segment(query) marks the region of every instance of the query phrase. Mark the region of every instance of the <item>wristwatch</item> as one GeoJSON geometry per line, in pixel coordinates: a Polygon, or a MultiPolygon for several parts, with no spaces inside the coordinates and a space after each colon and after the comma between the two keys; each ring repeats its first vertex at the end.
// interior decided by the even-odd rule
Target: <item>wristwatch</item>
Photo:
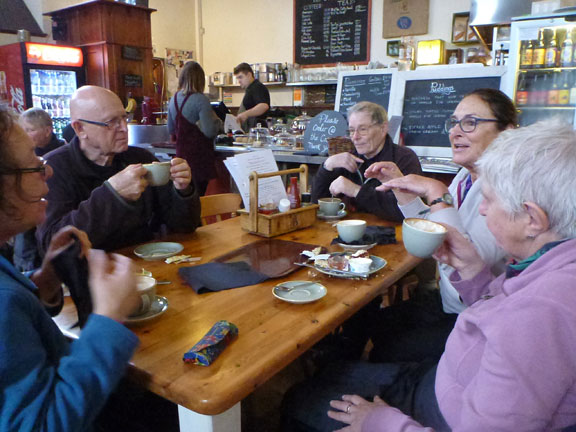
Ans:
{"type": "Polygon", "coordinates": [[[449,206],[453,206],[454,201],[452,195],[449,193],[445,193],[445,194],[429,203],[429,207],[439,203],[444,203],[448,205],[449,206]]]}

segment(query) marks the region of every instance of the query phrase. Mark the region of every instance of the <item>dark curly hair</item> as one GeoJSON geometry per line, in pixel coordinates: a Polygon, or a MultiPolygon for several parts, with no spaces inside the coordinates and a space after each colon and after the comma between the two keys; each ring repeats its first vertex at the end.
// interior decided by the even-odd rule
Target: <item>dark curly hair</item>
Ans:
{"type": "Polygon", "coordinates": [[[517,110],[512,100],[505,94],[502,91],[490,88],[479,88],[465,95],[464,97],[472,96],[476,96],[486,103],[498,121],[497,126],[501,132],[511,125],[517,128],[518,122],[517,110]]]}
{"type": "MultiPolygon", "coordinates": [[[[7,104],[0,104],[0,173],[8,169],[13,168],[15,164],[14,160],[8,148],[8,141],[16,120],[16,113],[7,104]]],[[[13,206],[6,200],[4,195],[5,185],[5,175],[0,174],[0,210],[9,213],[15,210],[13,206]]],[[[18,185],[20,181],[18,178],[18,185]]]]}

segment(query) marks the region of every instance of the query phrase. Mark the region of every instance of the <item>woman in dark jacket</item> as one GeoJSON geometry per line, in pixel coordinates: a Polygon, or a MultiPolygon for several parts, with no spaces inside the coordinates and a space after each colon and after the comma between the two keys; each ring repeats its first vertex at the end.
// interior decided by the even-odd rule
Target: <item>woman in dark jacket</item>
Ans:
{"type": "Polygon", "coordinates": [[[176,143],[176,156],[183,158],[187,161],[191,168],[194,183],[200,196],[204,195],[210,179],[216,178],[215,159],[215,154],[213,142],[214,138],[222,128],[222,122],[215,114],[207,97],[203,94],[205,86],[205,74],[200,64],[194,61],[189,61],[183,68],[180,75],[177,93],[172,98],[169,105],[168,120],[168,128],[172,138],[176,143]]]}

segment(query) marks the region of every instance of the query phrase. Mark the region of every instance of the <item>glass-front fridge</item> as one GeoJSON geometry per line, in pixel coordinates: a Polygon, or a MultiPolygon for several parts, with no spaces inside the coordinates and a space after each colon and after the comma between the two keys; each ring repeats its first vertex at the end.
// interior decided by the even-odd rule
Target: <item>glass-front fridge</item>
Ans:
{"type": "Polygon", "coordinates": [[[62,139],[61,132],[70,121],[70,99],[73,92],[85,83],[82,49],[74,47],[25,42],[0,46],[0,98],[12,106],[16,111],[21,112],[31,107],[40,107],[49,113],[53,120],[55,133],[62,139]]]}
{"type": "Polygon", "coordinates": [[[576,103],[576,40],[576,12],[533,17],[525,17],[513,18],[511,28],[509,67],[505,92],[513,98],[520,112],[520,125],[526,125],[553,118],[575,125],[576,103]]]}

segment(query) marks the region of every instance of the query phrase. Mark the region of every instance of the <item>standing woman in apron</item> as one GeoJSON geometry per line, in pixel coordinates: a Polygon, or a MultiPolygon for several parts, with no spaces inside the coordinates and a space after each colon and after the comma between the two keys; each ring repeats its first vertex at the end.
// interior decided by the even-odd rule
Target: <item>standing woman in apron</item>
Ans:
{"type": "Polygon", "coordinates": [[[173,141],[176,141],[176,156],[186,159],[191,169],[194,183],[200,197],[204,195],[210,179],[216,178],[214,138],[222,128],[222,123],[213,110],[208,99],[204,94],[205,82],[205,73],[200,64],[194,61],[189,61],[183,68],[179,77],[178,90],[169,102],[168,121],[168,129],[173,141]]]}

